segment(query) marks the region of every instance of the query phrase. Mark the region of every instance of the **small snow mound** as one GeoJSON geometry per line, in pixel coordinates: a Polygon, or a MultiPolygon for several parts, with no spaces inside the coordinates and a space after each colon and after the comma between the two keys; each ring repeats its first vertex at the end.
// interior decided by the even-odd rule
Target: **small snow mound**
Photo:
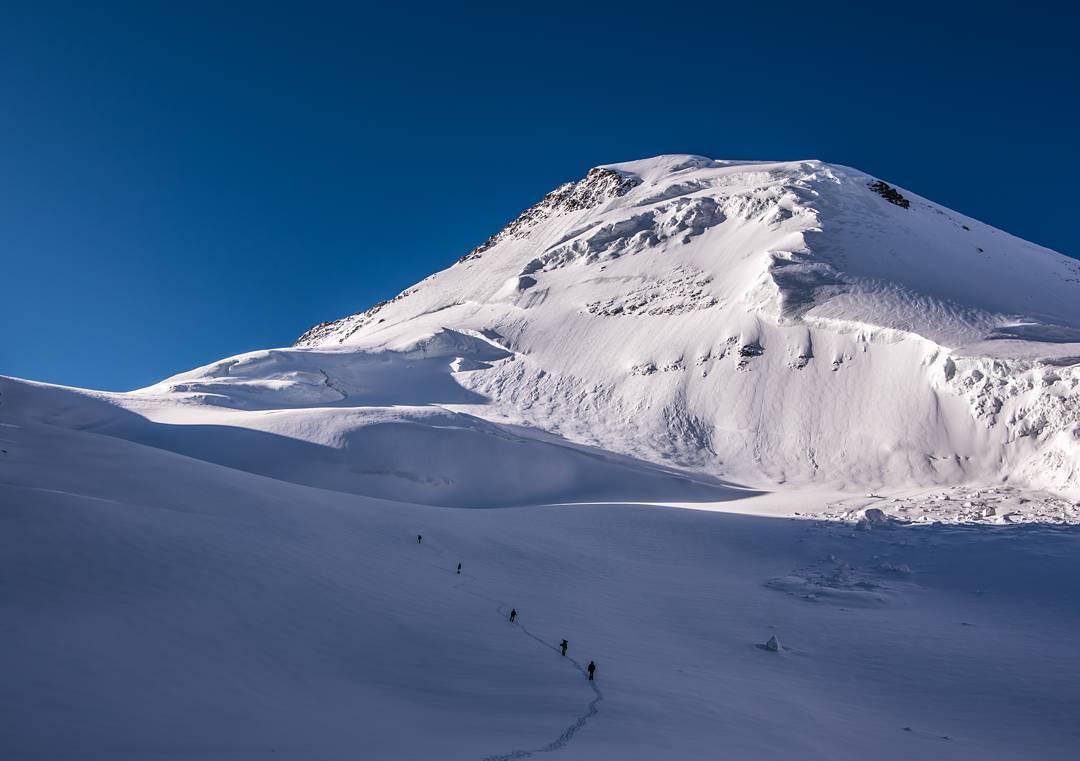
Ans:
{"type": "Polygon", "coordinates": [[[911,567],[905,563],[895,564],[886,562],[882,562],[877,567],[880,572],[901,575],[910,575],[913,573],[911,567]]]}
{"type": "Polygon", "coordinates": [[[451,370],[456,373],[491,368],[490,364],[466,357],[455,357],[450,364],[451,370]]]}
{"type": "Polygon", "coordinates": [[[883,527],[888,525],[891,521],[888,515],[878,508],[869,508],[864,511],[863,515],[857,523],[856,528],[860,530],[869,530],[875,527],[883,527]]]}
{"type": "Polygon", "coordinates": [[[764,645],[765,649],[771,652],[781,652],[783,649],[777,637],[774,634],[764,645]]]}

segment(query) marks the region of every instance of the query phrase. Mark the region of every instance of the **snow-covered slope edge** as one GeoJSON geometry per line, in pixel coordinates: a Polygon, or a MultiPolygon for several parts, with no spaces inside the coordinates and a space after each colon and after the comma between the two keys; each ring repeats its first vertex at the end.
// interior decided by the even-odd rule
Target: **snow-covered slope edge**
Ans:
{"type": "Polygon", "coordinates": [[[298,347],[373,352],[399,351],[444,331],[476,335],[506,350],[506,357],[477,366],[459,366],[455,380],[484,399],[469,410],[482,417],[540,428],[595,446],[755,483],[820,481],[857,486],[1013,479],[1023,484],[1072,493],[1080,487],[1080,371],[1080,263],[1019,239],[852,169],[814,161],[779,163],[722,162],[693,156],[663,156],[594,169],[585,179],[560,187],[450,268],[363,313],[315,327],[298,341],[298,347]]]}

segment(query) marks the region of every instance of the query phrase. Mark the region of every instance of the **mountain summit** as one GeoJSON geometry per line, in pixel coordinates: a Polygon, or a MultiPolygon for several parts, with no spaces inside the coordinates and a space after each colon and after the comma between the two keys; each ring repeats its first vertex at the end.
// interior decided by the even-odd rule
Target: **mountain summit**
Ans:
{"type": "Polygon", "coordinates": [[[1080,263],[1002,232],[855,169],[819,162],[740,162],[673,155],[600,167],[553,191],[448,269],[363,312],[312,328],[298,340],[297,347],[382,352],[456,344],[457,382],[484,398],[483,416],[560,433],[576,441],[754,482],[821,480],[863,484],[1018,476],[1042,486],[1073,489],[1079,481],[1077,366],[1080,361],[1080,263]],[[497,361],[477,363],[470,355],[497,347],[505,355],[497,361]]]}
{"type": "MultiPolygon", "coordinates": [[[[369,326],[410,320],[431,309],[483,304],[508,304],[535,314],[653,315],[712,309],[717,313],[749,311],[773,323],[888,328],[919,335],[953,348],[991,340],[1017,339],[1048,343],[1080,340],[1080,262],[1025,242],[858,171],[817,161],[776,163],[716,161],[695,156],[677,155],[594,168],[584,179],[557,188],[451,267],[366,312],[313,328],[298,340],[298,346],[351,345],[376,332],[369,326]],[[685,289],[669,288],[688,274],[708,278],[709,283],[679,299],[685,289]],[[568,296],[538,310],[536,294],[568,296]],[[589,301],[607,295],[613,304],[589,301]]],[[[999,353],[984,345],[981,352],[999,353]]]]}

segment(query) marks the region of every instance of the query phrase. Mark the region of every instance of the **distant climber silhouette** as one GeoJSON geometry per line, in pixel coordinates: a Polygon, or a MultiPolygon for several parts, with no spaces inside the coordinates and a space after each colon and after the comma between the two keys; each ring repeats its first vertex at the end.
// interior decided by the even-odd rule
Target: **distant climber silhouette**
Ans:
{"type": "Polygon", "coordinates": [[[459,562],[457,566],[457,574],[460,574],[461,572],[462,564],[459,562]]]}
{"type": "Polygon", "coordinates": [[[420,544],[422,540],[422,535],[419,535],[418,533],[417,539],[417,543],[420,544]]]}
{"type": "Polygon", "coordinates": [[[509,620],[512,624],[514,622],[517,616],[517,614],[516,609],[512,609],[509,615],[509,620]]]}
{"type": "Polygon", "coordinates": [[[594,674],[596,670],[596,665],[594,661],[590,661],[587,668],[588,678],[590,681],[594,679],[594,674]]]}
{"type": "Polygon", "coordinates": [[[561,650],[561,655],[566,656],[568,645],[568,641],[564,638],[561,642],[560,646],[561,650]]]}

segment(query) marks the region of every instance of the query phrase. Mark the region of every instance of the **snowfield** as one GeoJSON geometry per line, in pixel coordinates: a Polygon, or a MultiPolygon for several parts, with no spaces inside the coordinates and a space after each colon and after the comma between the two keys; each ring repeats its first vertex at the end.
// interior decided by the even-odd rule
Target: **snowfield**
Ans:
{"type": "Polygon", "coordinates": [[[368,311],[314,327],[293,346],[234,356],[123,395],[0,377],[0,716],[0,757],[7,759],[740,759],[1074,759],[1080,738],[1080,652],[1080,402],[1080,263],[1015,238],[852,169],[816,162],[722,162],[686,155],[600,167],[551,193],[454,265],[368,311]]]}

